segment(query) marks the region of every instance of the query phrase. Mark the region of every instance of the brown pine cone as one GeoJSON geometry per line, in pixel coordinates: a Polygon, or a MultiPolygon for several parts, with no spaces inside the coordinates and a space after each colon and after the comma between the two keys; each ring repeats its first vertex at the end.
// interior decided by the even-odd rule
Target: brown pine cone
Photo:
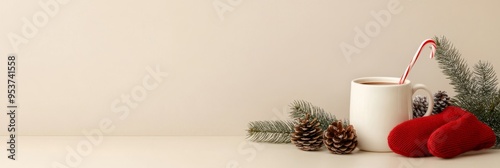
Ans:
{"type": "Polygon", "coordinates": [[[307,114],[304,119],[300,119],[299,122],[295,127],[294,132],[291,136],[291,142],[296,145],[299,149],[306,151],[313,151],[318,150],[322,147],[323,143],[323,139],[322,135],[323,133],[320,127],[320,123],[318,122],[316,118],[315,118],[311,120],[309,114],[307,114]]]}
{"type": "Polygon", "coordinates": [[[357,137],[356,132],[352,125],[347,126],[344,130],[342,121],[336,121],[329,125],[328,129],[324,131],[324,143],[325,145],[332,153],[337,154],[348,154],[350,153],[356,148],[357,144],[357,137]]]}

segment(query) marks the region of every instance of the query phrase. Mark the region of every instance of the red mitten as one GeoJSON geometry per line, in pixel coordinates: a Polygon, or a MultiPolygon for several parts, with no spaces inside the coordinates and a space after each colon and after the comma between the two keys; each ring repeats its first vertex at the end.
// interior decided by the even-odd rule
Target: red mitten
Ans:
{"type": "MultiPolygon", "coordinates": [[[[458,107],[450,106],[442,112],[436,115],[428,116],[406,121],[398,125],[389,133],[388,140],[388,144],[392,151],[398,154],[409,157],[418,157],[431,156],[427,146],[428,140],[431,134],[436,130],[442,126],[462,116],[467,113],[458,107]]],[[[458,137],[457,141],[461,139],[458,137]]]]}
{"type": "Polygon", "coordinates": [[[492,129],[488,126],[480,121],[471,113],[468,113],[456,120],[448,123],[439,128],[430,135],[429,140],[427,145],[430,152],[432,155],[443,158],[451,158],[468,151],[474,150],[478,150],[492,147],[496,141],[496,137],[492,129]]]}

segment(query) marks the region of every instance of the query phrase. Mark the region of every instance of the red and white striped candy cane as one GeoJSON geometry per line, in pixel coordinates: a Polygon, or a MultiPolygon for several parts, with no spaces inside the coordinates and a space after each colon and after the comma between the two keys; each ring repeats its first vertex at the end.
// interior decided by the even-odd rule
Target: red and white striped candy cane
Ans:
{"type": "Polygon", "coordinates": [[[431,44],[431,52],[430,56],[431,60],[433,58],[436,51],[437,46],[436,45],[435,41],[431,39],[426,39],[428,40],[423,41],[410,63],[406,69],[404,73],[400,79],[399,84],[403,84],[407,77],[409,73],[419,56],[424,46],[428,44],[431,44]]]}

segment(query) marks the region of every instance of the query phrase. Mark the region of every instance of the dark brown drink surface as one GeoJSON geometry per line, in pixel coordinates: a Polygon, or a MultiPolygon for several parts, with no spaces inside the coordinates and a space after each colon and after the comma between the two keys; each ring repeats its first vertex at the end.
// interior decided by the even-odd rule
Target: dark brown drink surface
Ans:
{"type": "Polygon", "coordinates": [[[364,82],[360,84],[371,85],[398,85],[398,83],[386,82],[364,82]]]}

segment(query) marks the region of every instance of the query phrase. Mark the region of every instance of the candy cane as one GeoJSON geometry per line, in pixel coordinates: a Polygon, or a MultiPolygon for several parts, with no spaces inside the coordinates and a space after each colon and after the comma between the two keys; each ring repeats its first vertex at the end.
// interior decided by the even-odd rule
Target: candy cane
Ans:
{"type": "Polygon", "coordinates": [[[400,79],[399,84],[403,84],[407,77],[409,73],[419,56],[424,46],[428,44],[431,44],[431,52],[430,57],[431,59],[434,57],[436,50],[437,47],[435,41],[431,39],[426,39],[428,40],[423,41],[410,63],[406,69],[406,70],[400,79]]]}

